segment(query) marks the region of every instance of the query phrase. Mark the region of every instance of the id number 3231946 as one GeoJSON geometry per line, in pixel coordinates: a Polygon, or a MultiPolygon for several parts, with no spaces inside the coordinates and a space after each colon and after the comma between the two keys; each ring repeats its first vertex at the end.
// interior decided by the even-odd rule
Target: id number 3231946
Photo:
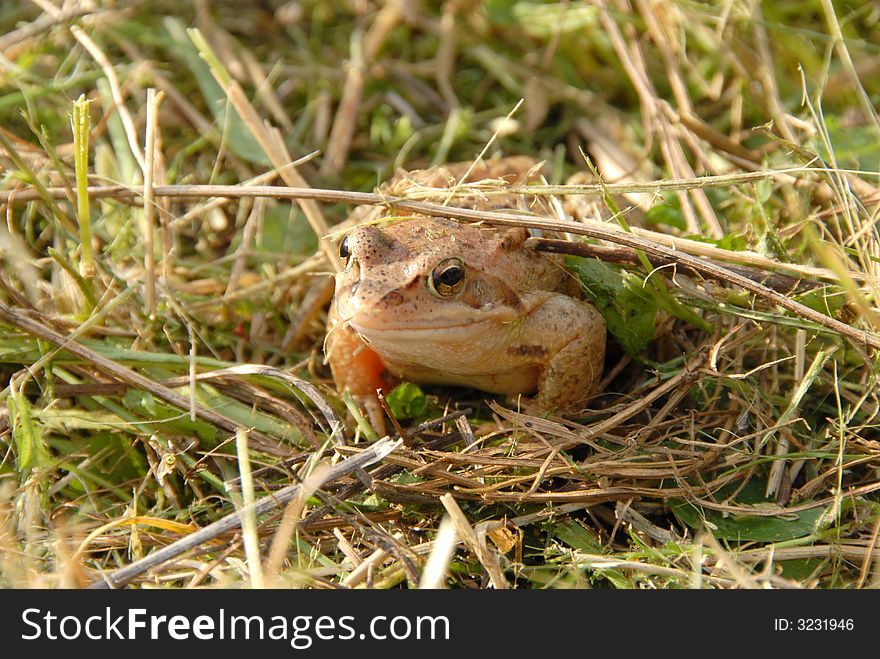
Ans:
{"type": "Polygon", "coordinates": [[[774,631],[853,631],[855,627],[853,618],[798,618],[794,619],[784,618],[775,618],[773,622],[773,627],[774,631]]]}

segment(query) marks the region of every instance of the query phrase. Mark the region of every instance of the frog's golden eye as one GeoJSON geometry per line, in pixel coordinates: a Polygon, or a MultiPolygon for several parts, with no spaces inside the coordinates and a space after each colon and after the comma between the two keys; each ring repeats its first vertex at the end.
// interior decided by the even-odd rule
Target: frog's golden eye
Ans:
{"type": "Polygon", "coordinates": [[[343,264],[343,266],[347,265],[348,260],[351,255],[350,245],[348,236],[345,236],[341,242],[339,246],[339,256],[343,264]]]}
{"type": "Polygon", "coordinates": [[[465,268],[464,263],[459,259],[455,258],[451,258],[443,261],[432,271],[427,280],[428,287],[431,292],[440,297],[451,297],[460,291],[464,285],[465,277],[465,268]]]}

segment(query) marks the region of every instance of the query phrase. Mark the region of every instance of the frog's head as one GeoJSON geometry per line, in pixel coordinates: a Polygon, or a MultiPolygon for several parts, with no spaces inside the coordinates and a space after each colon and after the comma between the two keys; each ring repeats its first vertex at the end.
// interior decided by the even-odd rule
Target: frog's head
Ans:
{"type": "Polygon", "coordinates": [[[335,304],[339,319],[353,327],[369,342],[381,333],[401,339],[405,336],[418,340],[440,341],[446,332],[457,333],[475,323],[507,322],[516,317],[521,307],[519,273],[513,272],[506,262],[528,236],[527,230],[518,228],[503,230],[458,223],[451,220],[417,217],[397,220],[383,226],[372,224],[360,225],[344,236],[338,247],[344,269],[336,275],[335,304]]]}

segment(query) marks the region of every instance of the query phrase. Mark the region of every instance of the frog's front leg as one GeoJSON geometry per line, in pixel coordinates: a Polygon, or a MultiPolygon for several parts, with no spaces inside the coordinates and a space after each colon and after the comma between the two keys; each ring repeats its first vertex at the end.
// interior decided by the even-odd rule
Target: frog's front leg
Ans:
{"type": "Polygon", "coordinates": [[[558,294],[553,296],[529,314],[523,327],[522,344],[527,345],[542,346],[546,351],[546,358],[540,371],[534,405],[541,410],[555,409],[564,410],[584,401],[597,387],[603,372],[606,342],[606,325],[602,316],[592,304],[569,296],[558,294]]]}
{"type": "Polygon", "coordinates": [[[337,389],[341,392],[348,391],[363,407],[373,428],[381,438],[386,432],[384,414],[377,395],[377,390],[388,391],[392,384],[385,371],[385,367],[381,359],[353,329],[340,321],[335,308],[335,304],[331,304],[328,316],[325,352],[337,389]]]}

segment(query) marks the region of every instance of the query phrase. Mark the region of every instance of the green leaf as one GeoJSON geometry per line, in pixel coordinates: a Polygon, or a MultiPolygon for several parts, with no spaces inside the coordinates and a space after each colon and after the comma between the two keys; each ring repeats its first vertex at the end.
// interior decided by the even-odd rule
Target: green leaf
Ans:
{"type": "Polygon", "coordinates": [[[404,485],[411,485],[421,483],[424,479],[416,475],[414,475],[406,471],[403,471],[390,479],[394,483],[404,485]]]}
{"type": "Polygon", "coordinates": [[[677,196],[672,196],[668,199],[651,207],[645,214],[645,218],[648,223],[654,225],[667,225],[682,230],[686,230],[686,222],[680,207],[677,196]]]}
{"type": "MultiPolygon", "coordinates": [[[[780,542],[808,536],[816,531],[826,508],[821,506],[796,513],[780,508],[777,516],[762,516],[742,514],[732,515],[713,510],[699,508],[684,500],[676,499],[669,502],[673,512],[680,522],[695,530],[709,530],[716,539],[735,541],[780,542]]],[[[764,497],[766,483],[758,480],[752,480],[738,493],[735,501],[730,503],[740,506],[754,506],[755,510],[765,510],[774,503],[764,497]]],[[[723,490],[716,494],[716,499],[722,501],[724,497],[723,490]]]]}
{"type": "Polygon", "coordinates": [[[651,294],[643,289],[640,278],[631,275],[621,267],[597,260],[578,257],[569,257],[566,262],[578,275],[587,296],[596,306],[605,319],[610,332],[629,355],[638,357],[651,340],[654,333],[657,309],[657,303],[651,294]]]}
{"type": "MultiPolygon", "coordinates": [[[[254,245],[256,251],[306,256],[314,253],[318,247],[318,239],[302,211],[297,207],[292,208],[289,204],[280,204],[267,207],[261,225],[260,230],[254,245]]],[[[238,236],[235,243],[240,243],[238,236]]]]}
{"type": "Polygon", "coordinates": [[[552,536],[575,549],[591,554],[602,554],[606,552],[598,538],[594,533],[575,521],[555,525],[552,531],[552,536]]]}
{"type": "Polygon", "coordinates": [[[777,565],[781,568],[781,577],[803,583],[815,574],[817,570],[824,565],[827,559],[795,559],[793,560],[777,561],[777,565]]]}
{"type": "Polygon", "coordinates": [[[178,18],[167,17],[164,23],[167,29],[169,51],[187,67],[195,78],[205,102],[214,117],[218,132],[222,134],[225,132],[230,150],[237,156],[258,165],[267,166],[271,164],[266,154],[237,112],[228,105],[226,93],[212,75],[210,67],[200,56],[198,51],[186,33],[184,25],[178,18]]]}
{"type": "Polygon", "coordinates": [[[598,23],[598,9],[592,6],[564,3],[531,2],[527,1],[510,2],[510,0],[486,0],[486,8],[491,22],[496,26],[503,27],[517,25],[523,29],[531,36],[541,38],[557,36],[561,34],[581,32],[596,28],[598,23]]]}
{"type": "Polygon", "coordinates": [[[136,410],[149,416],[155,417],[157,414],[156,400],[151,393],[135,388],[129,388],[123,396],[123,403],[129,409],[136,410]]]}
{"type": "Polygon", "coordinates": [[[795,299],[806,306],[818,312],[836,318],[846,302],[845,293],[841,287],[832,285],[826,285],[814,289],[806,293],[796,296],[795,299]]]}
{"type": "Polygon", "coordinates": [[[748,247],[748,242],[744,236],[736,234],[728,233],[719,239],[715,239],[695,234],[688,234],[683,237],[696,241],[714,245],[722,249],[733,251],[745,251],[748,247]]]}
{"type": "Polygon", "coordinates": [[[756,191],[758,200],[761,204],[765,204],[770,198],[772,196],[774,183],[770,178],[766,178],[759,181],[756,185],[756,191]]]}
{"type": "MultiPolygon", "coordinates": [[[[586,554],[608,554],[596,534],[575,521],[554,525],[551,531],[552,536],[573,548],[586,554]]],[[[617,589],[629,589],[634,587],[633,583],[621,570],[613,568],[594,568],[594,576],[606,579],[617,589]]]]}
{"type": "Polygon", "coordinates": [[[49,450],[42,436],[41,428],[34,420],[30,403],[25,396],[13,394],[7,398],[7,409],[9,410],[13,439],[16,445],[19,468],[23,470],[50,464],[52,460],[49,450]]]}
{"type": "MultiPolygon", "coordinates": [[[[880,152],[880,139],[874,126],[870,124],[859,126],[846,125],[837,115],[825,113],[824,117],[830,143],[833,150],[836,162],[839,167],[847,167],[856,169],[876,167],[878,150],[880,152]]],[[[825,162],[831,162],[831,156],[826,145],[822,139],[816,139],[816,150],[825,162]]]]}
{"type": "Polygon", "coordinates": [[[386,401],[395,417],[402,420],[420,418],[426,414],[428,406],[428,400],[421,388],[414,384],[405,381],[386,396],[386,401]]]}

